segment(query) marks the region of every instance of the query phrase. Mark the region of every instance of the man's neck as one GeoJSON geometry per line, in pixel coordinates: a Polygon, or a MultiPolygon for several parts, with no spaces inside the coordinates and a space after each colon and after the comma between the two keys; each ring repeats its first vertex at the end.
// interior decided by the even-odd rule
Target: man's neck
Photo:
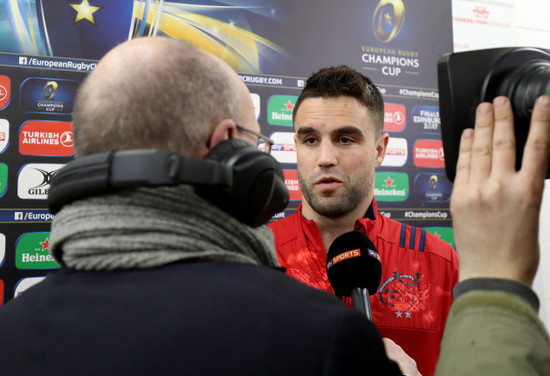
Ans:
{"type": "Polygon", "coordinates": [[[363,218],[372,202],[372,199],[365,201],[359,205],[352,211],[340,217],[329,217],[321,215],[313,210],[304,199],[302,203],[302,215],[307,219],[315,222],[321,233],[325,249],[327,253],[333,241],[339,236],[354,229],[357,219],[363,218]]]}

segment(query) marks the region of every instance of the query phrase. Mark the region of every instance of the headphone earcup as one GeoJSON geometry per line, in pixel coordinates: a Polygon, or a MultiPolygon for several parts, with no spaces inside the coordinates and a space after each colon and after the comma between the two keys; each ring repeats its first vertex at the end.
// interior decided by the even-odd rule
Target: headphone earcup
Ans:
{"type": "Polygon", "coordinates": [[[201,196],[219,207],[241,221],[253,227],[265,224],[275,214],[285,209],[288,204],[289,197],[288,190],[284,182],[284,175],[278,162],[271,156],[257,149],[248,142],[238,139],[232,139],[221,142],[212,149],[206,158],[223,164],[233,170],[233,181],[229,188],[223,188],[208,186],[196,186],[196,192],[201,196]]]}

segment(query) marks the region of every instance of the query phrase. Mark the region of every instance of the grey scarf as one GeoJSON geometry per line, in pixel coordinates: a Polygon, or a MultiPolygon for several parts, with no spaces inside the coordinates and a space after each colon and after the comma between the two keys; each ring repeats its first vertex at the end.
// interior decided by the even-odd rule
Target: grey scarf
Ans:
{"type": "Polygon", "coordinates": [[[271,232],[266,225],[253,229],[196,195],[190,186],[181,186],[142,188],[80,200],[63,207],[53,220],[50,238],[51,252],[59,262],[59,255],[67,266],[81,270],[108,270],[138,268],[150,268],[184,260],[226,261],[271,266],[278,266],[271,232]]]}

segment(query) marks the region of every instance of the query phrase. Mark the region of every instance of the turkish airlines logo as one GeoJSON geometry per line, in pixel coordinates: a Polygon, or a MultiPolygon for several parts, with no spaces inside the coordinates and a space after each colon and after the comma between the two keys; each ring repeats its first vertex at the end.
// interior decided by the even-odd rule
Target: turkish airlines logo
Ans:
{"type": "Polygon", "coordinates": [[[399,104],[386,103],[384,106],[384,131],[391,132],[400,132],[404,130],[406,123],[406,106],[399,104]]]}
{"type": "Polygon", "coordinates": [[[11,82],[9,77],[8,76],[0,75],[0,110],[4,109],[9,103],[10,101],[11,82]]]}
{"type": "Polygon", "coordinates": [[[435,167],[444,168],[445,164],[442,140],[432,140],[422,139],[417,141],[414,147],[414,165],[418,167],[435,167]]]}
{"type": "Polygon", "coordinates": [[[299,184],[297,170],[283,170],[286,185],[289,192],[289,199],[293,201],[297,201],[302,200],[302,195],[299,184]]]}
{"type": "Polygon", "coordinates": [[[19,172],[18,179],[18,197],[22,199],[39,199],[43,200],[47,199],[49,189],[51,180],[60,168],[64,166],[63,164],[48,164],[32,163],[23,166],[19,172]]]}
{"type": "Polygon", "coordinates": [[[74,153],[74,144],[72,126],[72,122],[52,121],[30,120],[21,126],[19,134],[19,152],[23,155],[58,156],[72,156],[74,153]]]}

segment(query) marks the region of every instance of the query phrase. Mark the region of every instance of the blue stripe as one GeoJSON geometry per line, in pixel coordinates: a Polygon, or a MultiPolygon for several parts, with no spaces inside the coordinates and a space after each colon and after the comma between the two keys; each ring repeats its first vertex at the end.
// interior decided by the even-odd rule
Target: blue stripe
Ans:
{"type": "Polygon", "coordinates": [[[402,249],[405,245],[406,227],[407,227],[406,224],[402,223],[401,226],[400,243],[399,245],[402,249]]]}
{"type": "Polygon", "coordinates": [[[411,232],[409,248],[412,249],[416,248],[415,247],[416,228],[415,226],[411,226],[411,232]]]}
{"type": "Polygon", "coordinates": [[[426,235],[426,231],[423,229],[422,228],[420,240],[419,249],[420,252],[424,252],[425,240],[426,235]]]}

